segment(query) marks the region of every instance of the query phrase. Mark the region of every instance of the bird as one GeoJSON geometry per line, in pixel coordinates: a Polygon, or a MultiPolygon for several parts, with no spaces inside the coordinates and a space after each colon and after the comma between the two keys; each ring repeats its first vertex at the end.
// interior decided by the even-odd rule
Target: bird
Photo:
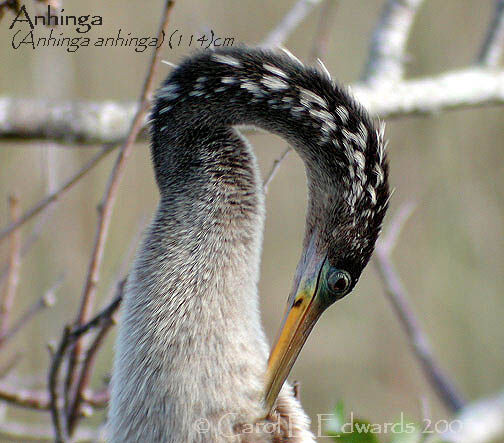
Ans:
{"type": "Polygon", "coordinates": [[[140,245],[125,288],[111,381],[111,397],[108,416],[108,434],[110,442],[314,442],[309,420],[286,378],[308,335],[325,308],[351,292],[374,249],[389,202],[388,167],[383,124],[373,121],[347,88],[334,81],[324,66],[307,66],[287,50],[238,46],[197,52],[184,59],[168,76],[155,94],[150,117],[151,159],[160,196],[157,209],[140,245]],[[279,135],[292,146],[304,162],[309,193],[302,255],[296,270],[282,326],[271,351],[261,323],[257,290],[265,213],[264,194],[259,168],[252,147],[242,134],[242,128],[251,126],[279,135]]]}

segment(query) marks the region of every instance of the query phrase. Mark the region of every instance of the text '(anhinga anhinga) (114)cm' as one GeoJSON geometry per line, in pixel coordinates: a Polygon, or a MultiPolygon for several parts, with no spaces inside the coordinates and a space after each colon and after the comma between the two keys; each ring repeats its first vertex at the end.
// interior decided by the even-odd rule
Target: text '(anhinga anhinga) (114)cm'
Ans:
{"type": "Polygon", "coordinates": [[[308,419],[288,384],[283,384],[304,342],[325,307],[351,292],[373,251],[388,204],[388,171],[381,128],[377,129],[366,113],[343,88],[334,83],[325,69],[306,67],[289,53],[239,47],[199,53],[183,61],[169,76],[157,93],[151,117],[152,158],[161,200],[137,255],[126,286],[114,366],[108,429],[111,442],[130,442],[313,441],[308,419]],[[309,193],[304,249],[296,273],[282,328],[268,362],[269,348],[259,318],[257,288],[264,214],[263,190],[256,160],[251,148],[234,126],[253,125],[280,135],[292,145],[305,163],[309,193]],[[265,427],[257,426],[277,420],[287,426],[265,427]]]}

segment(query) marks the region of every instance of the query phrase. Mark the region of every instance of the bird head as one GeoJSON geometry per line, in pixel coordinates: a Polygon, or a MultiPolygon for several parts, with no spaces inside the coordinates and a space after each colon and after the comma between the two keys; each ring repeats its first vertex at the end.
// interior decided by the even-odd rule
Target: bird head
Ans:
{"type": "Polygon", "coordinates": [[[347,140],[337,140],[343,148],[321,161],[322,154],[311,168],[309,161],[307,168],[309,195],[306,230],[303,252],[297,268],[281,328],[270,355],[266,377],[265,405],[270,412],[278,394],[310,332],[321,315],[330,305],[349,294],[353,289],[370,258],[380,231],[389,200],[388,169],[383,138],[383,128],[376,130],[364,114],[363,119],[366,126],[366,143],[349,144],[347,140]],[[338,157],[342,151],[344,156],[338,157]]]}

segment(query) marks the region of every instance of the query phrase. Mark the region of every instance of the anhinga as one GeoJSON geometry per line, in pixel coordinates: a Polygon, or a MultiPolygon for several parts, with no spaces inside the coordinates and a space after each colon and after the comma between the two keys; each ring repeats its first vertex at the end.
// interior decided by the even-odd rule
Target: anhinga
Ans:
{"type": "Polygon", "coordinates": [[[114,366],[108,430],[111,442],[166,442],[277,441],[310,442],[309,421],[288,384],[281,388],[308,334],[325,308],[352,290],[371,255],[388,205],[388,170],[381,128],[377,129],[364,110],[345,89],[333,82],[325,69],[306,67],[289,53],[241,47],[201,52],[185,60],[170,74],[157,93],[151,116],[151,153],[161,201],[137,255],[126,287],[114,366]],[[235,127],[241,125],[252,125],[280,135],[292,145],[305,163],[309,197],[303,253],[295,277],[282,328],[268,362],[269,347],[260,320],[257,289],[264,214],[264,195],[256,160],[250,146],[235,127]],[[281,428],[261,426],[280,418],[281,428]]]}

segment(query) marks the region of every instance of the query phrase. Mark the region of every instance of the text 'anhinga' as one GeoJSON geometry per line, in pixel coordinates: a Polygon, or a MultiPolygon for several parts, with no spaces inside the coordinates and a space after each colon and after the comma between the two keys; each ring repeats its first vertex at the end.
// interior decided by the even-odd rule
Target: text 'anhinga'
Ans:
{"type": "Polygon", "coordinates": [[[111,442],[128,442],[313,441],[308,419],[288,384],[281,388],[305,340],[324,309],[353,289],[373,250],[388,204],[388,172],[382,130],[376,128],[366,113],[345,90],[333,82],[326,70],[307,67],[287,52],[242,48],[200,52],[176,67],[158,91],[151,116],[152,157],[161,200],[130,273],[125,294],[114,367],[108,429],[111,442]],[[305,163],[309,193],[304,249],[297,269],[282,328],[268,362],[269,349],[260,320],[257,290],[264,215],[263,191],[256,160],[249,144],[234,127],[238,125],[253,125],[280,135],[292,145],[305,163]],[[284,426],[271,433],[271,427],[250,426],[275,421],[279,416],[284,426]]]}

